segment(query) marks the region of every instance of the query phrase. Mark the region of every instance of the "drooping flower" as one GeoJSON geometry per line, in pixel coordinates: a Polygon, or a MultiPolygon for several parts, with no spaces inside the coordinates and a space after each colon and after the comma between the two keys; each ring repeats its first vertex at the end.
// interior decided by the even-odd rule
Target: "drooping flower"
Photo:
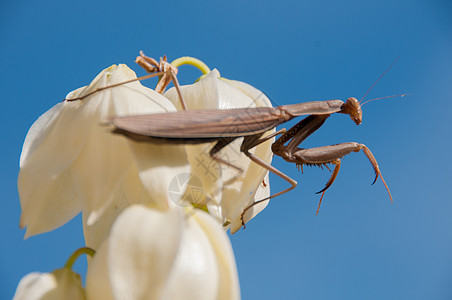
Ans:
{"type": "MultiPolygon", "coordinates": [[[[215,215],[224,223],[230,223],[232,234],[241,228],[242,222],[241,216],[244,210],[253,203],[269,196],[270,192],[267,170],[254,163],[240,151],[240,146],[243,139],[239,138],[222,150],[222,158],[236,166],[240,167],[244,172],[240,174],[233,168],[220,164],[212,159],[208,153],[214,144],[202,145],[187,145],[187,155],[191,165],[193,178],[201,183],[203,194],[195,200],[202,204],[207,205],[209,212],[215,215]]],[[[264,107],[270,107],[271,103],[265,94],[250,85],[243,82],[221,78],[218,70],[213,70],[202,79],[194,84],[180,87],[180,89],[188,110],[207,109],[226,109],[264,107]]],[[[259,145],[250,151],[268,163],[271,162],[272,154],[270,146],[273,139],[259,145]]],[[[268,200],[254,206],[246,212],[243,219],[245,224],[267,206],[268,200]]],[[[172,88],[164,94],[180,111],[181,105],[176,90],[172,88]]],[[[192,186],[197,184],[191,182],[192,186]]]]}
{"type": "Polygon", "coordinates": [[[17,287],[13,300],[59,300],[63,299],[72,300],[82,300],[86,299],[84,289],[81,282],[80,276],[68,268],[61,268],[63,269],[58,269],[50,273],[36,273],[38,272],[31,273],[22,278],[17,287]]]}
{"type": "Polygon", "coordinates": [[[178,207],[176,206],[165,211],[153,209],[143,205],[133,205],[124,210],[114,223],[109,236],[103,243],[90,263],[88,269],[86,288],[88,299],[128,299],[132,300],[139,299],[239,299],[240,295],[236,265],[230,242],[222,226],[215,218],[201,210],[178,207]]]}
{"type": "Polygon", "coordinates": [[[145,203],[161,209],[167,209],[171,202],[168,198],[168,186],[177,174],[190,172],[183,147],[167,145],[163,148],[158,145],[133,142],[122,136],[112,134],[111,129],[106,125],[112,116],[176,111],[174,106],[164,97],[154,91],[143,86],[137,81],[88,95],[96,89],[135,78],[136,74],[124,65],[113,66],[104,70],[86,87],[80,88],[70,93],[66,99],[84,98],[76,101],[65,101],[56,105],[39,118],[31,127],[25,140],[20,160],[20,168],[18,186],[22,210],[20,222],[21,227],[27,227],[26,237],[52,230],[64,224],[83,210],[85,239],[87,246],[96,248],[108,234],[112,223],[123,209],[133,203],[145,203]]]}

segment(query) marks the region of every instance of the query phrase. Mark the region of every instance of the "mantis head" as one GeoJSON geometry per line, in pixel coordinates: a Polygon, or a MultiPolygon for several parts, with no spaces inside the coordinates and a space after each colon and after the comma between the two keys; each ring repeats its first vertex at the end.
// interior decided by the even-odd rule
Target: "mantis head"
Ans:
{"type": "Polygon", "coordinates": [[[359,102],[356,98],[352,97],[350,97],[342,107],[341,113],[348,114],[352,120],[357,124],[355,125],[360,125],[362,121],[362,111],[361,106],[359,102]]]}

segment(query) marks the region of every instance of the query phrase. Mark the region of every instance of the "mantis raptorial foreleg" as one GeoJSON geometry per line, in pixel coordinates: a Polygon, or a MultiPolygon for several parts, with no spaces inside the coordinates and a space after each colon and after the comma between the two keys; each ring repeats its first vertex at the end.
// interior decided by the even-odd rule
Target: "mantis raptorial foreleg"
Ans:
{"type": "MultiPolygon", "coordinates": [[[[307,117],[294,126],[281,136],[272,146],[274,154],[280,156],[288,162],[292,162],[301,168],[304,165],[323,166],[329,163],[335,166],[332,174],[325,186],[319,193],[322,193],[317,211],[318,213],[325,191],[330,187],[337,177],[340,167],[342,157],[352,152],[363,151],[371,163],[376,175],[374,183],[379,176],[384,184],[392,201],[392,197],[388,187],[383,178],[376,160],[370,150],[363,144],[352,142],[313,148],[305,149],[297,147],[309,136],[322,126],[325,121],[330,115],[327,114],[323,115],[311,115],[307,117]],[[288,142],[287,146],[283,145],[288,142]]],[[[259,203],[289,191],[295,187],[292,182],[286,178],[285,173],[284,176],[278,175],[293,185],[288,189],[254,203],[245,209],[242,214],[242,223],[243,217],[247,210],[259,203]]],[[[248,156],[254,161],[252,157],[248,156]]]]}

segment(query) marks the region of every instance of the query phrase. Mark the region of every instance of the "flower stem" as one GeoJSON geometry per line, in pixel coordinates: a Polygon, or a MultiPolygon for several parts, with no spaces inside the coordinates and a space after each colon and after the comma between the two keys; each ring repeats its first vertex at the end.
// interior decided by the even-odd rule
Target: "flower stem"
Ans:
{"type": "Polygon", "coordinates": [[[87,247],[83,247],[78,249],[68,258],[64,267],[67,268],[71,269],[77,258],[83,254],[89,255],[92,257],[94,256],[95,252],[96,251],[91,248],[87,247]]]}
{"type": "Polygon", "coordinates": [[[171,65],[177,68],[178,67],[185,64],[194,66],[195,67],[199,69],[204,75],[210,72],[210,69],[205,63],[198,59],[192,57],[186,56],[184,57],[182,57],[178,58],[171,62],[171,65]]]}

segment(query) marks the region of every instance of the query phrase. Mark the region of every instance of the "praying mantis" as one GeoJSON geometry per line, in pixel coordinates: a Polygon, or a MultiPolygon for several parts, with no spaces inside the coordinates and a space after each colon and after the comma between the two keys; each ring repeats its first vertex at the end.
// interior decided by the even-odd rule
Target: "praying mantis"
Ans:
{"type": "MultiPolygon", "coordinates": [[[[320,166],[335,165],[332,174],[322,190],[317,193],[322,193],[316,213],[317,215],[323,198],[326,191],[333,183],[338,175],[341,164],[341,160],[345,155],[362,150],[370,162],[375,173],[375,178],[372,184],[380,177],[388,193],[392,204],[393,199],[388,186],[383,177],[376,159],[368,147],[361,143],[351,142],[305,149],[299,147],[302,142],[322,126],[331,115],[336,113],[348,115],[356,125],[360,125],[362,121],[362,104],[355,97],[350,97],[346,101],[338,100],[314,101],[275,107],[267,107],[245,108],[222,110],[206,110],[182,111],[166,113],[113,117],[111,121],[115,128],[113,132],[140,142],[187,144],[215,143],[209,154],[214,160],[240,171],[244,170],[220,158],[219,151],[238,138],[243,138],[240,150],[254,162],[288,182],[290,187],[253,203],[242,212],[242,224],[244,213],[255,205],[293,190],[297,185],[296,181],[250,152],[255,147],[281,134],[271,146],[272,152],[278,156],[302,169],[303,165],[320,166]],[[288,130],[281,129],[265,137],[265,133],[294,118],[308,115],[288,130]]],[[[140,64],[150,72],[159,72],[156,74],[166,76],[165,86],[173,79],[180,98],[182,98],[176,83],[174,71],[163,62],[150,59],[143,59],[140,64]]],[[[372,86],[391,68],[395,61],[380,77],[372,86]]]]}

